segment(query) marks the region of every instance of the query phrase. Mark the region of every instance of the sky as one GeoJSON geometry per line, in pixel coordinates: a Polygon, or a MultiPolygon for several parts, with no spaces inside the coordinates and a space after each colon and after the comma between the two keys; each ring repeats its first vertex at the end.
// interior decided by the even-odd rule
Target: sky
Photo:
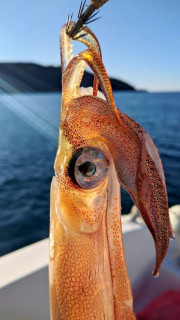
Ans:
{"type": "MultiPolygon", "coordinates": [[[[128,82],[133,85],[138,89],[146,89],[150,91],[180,91],[180,0],[110,0],[100,10],[101,19],[91,24],[91,28],[98,38],[102,49],[103,61],[109,75],[128,82]]],[[[54,65],[56,66],[60,64],[59,46],[59,31],[61,27],[65,22],[68,14],[73,12],[75,21],[81,0],[0,0],[0,62],[33,62],[45,65],[54,65]]],[[[83,46],[77,47],[76,50],[83,50],[83,46]]]]}

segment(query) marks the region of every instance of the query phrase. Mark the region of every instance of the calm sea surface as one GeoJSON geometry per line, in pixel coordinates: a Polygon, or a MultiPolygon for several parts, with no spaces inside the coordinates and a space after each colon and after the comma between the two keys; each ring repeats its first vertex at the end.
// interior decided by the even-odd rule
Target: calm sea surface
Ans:
{"type": "MultiPolygon", "coordinates": [[[[57,143],[59,118],[60,114],[60,94],[53,93],[49,94],[21,94],[11,95],[1,94],[0,97],[0,255],[2,255],[19,248],[42,239],[48,236],[49,218],[49,193],[50,185],[53,174],[53,165],[57,143]]],[[[159,150],[162,160],[165,172],[169,201],[169,206],[180,204],[180,93],[114,93],[115,100],[118,107],[142,125],[147,130],[154,140],[159,150]]],[[[126,192],[122,190],[122,203],[123,213],[128,213],[132,205],[132,201],[126,192]]]]}

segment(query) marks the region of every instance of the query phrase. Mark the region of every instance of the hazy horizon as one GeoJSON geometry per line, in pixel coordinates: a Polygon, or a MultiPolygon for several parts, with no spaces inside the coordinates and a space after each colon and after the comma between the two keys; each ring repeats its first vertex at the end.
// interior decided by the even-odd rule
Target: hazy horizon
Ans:
{"type": "MultiPolygon", "coordinates": [[[[113,78],[124,82],[128,84],[133,86],[137,91],[146,91],[150,93],[180,93],[180,89],[178,90],[148,90],[148,89],[144,87],[145,88],[137,88],[136,85],[132,85],[133,84],[132,83],[121,78],[117,76],[112,77],[114,76],[109,75],[110,78],[113,78]]],[[[35,62],[27,61],[21,62],[23,61],[0,61],[0,64],[6,63],[19,64],[19,63],[26,64],[36,64],[40,66],[47,67],[53,67],[57,68],[62,66],[60,64],[55,65],[49,64],[42,64],[35,62]]],[[[87,72],[92,73],[92,71],[90,70],[86,70],[87,72]]]]}
{"type": "MultiPolygon", "coordinates": [[[[145,3],[134,0],[128,0],[123,3],[110,1],[103,6],[99,15],[102,18],[91,24],[90,27],[97,36],[102,47],[103,61],[109,75],[114,78],[119,79],[132,85],[138,89],[144,89],[149,91],[168,92],[175,92],[180,91],[180,44],[179,40],[180,22],[179,16],[180,8],[180,2],[177,0],[152,0],[145,3]]],[[[53,6],[49,0],[41,0],[37,1],[33,0],[29,3],[19,0],[15,2],[7,0],[1,4],[1,41],[3,50],[0,53],[0,62],[5,63],[11,62],[34,63],[40,64],[46,66],[60,66],[59,47],[59,30],[66,20],[68,13],[74,12],[74,19],[76,19],[80,1],[66,0],[67,1],[54,0],[53,6]]],[[[76,50],[82,50],[83,46],[76,45],[76,50]]]]}

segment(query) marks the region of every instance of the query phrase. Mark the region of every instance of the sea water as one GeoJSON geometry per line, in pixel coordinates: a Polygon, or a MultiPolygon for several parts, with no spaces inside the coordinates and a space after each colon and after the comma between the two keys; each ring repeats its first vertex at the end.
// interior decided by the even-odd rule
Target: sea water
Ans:
{"type": "MultiPolygon", "coordinates": [[[[57,144],[59,120],[60,116],[60,101],[61,97],[59,93],[30,93],[26,94],[1,94],[0,97],[0,255],[2,255],[42,239],[48,237],[49,221],[49,196],[51,179],[54,174],[53,167],[57,144]]],[[[134,92],[115,92],[114,94],[116,105],[124,112],[141,124],[150,134],[159,150],[165,173],[169,202],[169,206],[180,204],[180,93],[156,93],[134,92]]],[[[128,213],[133,203],[129,195],[122,189],[122,213],[128,213]]]]}

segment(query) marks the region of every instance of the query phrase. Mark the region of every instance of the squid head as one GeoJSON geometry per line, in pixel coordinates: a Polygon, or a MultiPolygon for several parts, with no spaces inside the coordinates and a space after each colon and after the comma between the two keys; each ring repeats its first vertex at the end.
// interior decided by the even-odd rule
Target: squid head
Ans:
{"type": "MultiPolygon", "coordinates": [[[[51,249],[52,260],[64,260],[53,265],[56,271],[52,272],[57,281],[57,268],[65,268],[65,258],[72,253],[75,271],[79,270],[83,280],[83,271],[94,281],[94,287],[89,294],[89,302],[86,306],[87,310],[91,304],[91,293],[95,289],[94,297],[98,298],[98,292],[105,286],[104,301],[112,307],[107,317],[101,319],[113,319],[112,314],[116,315],[115,319],[120,319],[120,315],[125,319],[133,319],[134,315],[132,307],[131,290],[126,269],[122,241],[120,214],[119,184],[123,186],[131,196],[154,239],[156,251],[156,262],[153,274],[158,275],[159,269],[168,249],[169,236],[173,236],[169,219],[167,195],[164,174],[159,154],[150,136],[139,124],[116,108],[110,82],[103,63],[99,44],[95,36],[89,28],[84,29],[86,35],[82,37],[80,33],[75,37],[86,45],[89,48],[72,57],[72,47],[71,40],[66,33],[65,25],[61,31],[60,39],[61,47],[62,77],[62,102],[58,149],[55,162],[55,170],[56,176],[52,185],[52,211],[56,213],[56,219],[51,213],[51,234],[54,235],[51,242],[51,249]],[[90,67],[95,76],[93,89],[83,91],[80,86],[86,65],[90,67]],[[93,269],[99,278],[105,278],[101,283],[101,289],[94,279],[93,269]],[[100,262],[102,257],[103,269],[95,260],[94,249],[97,253],[100,262]],[[78,247],[83,252],[84,258],[80,257],[81,253],[75,251],[78,247]],[[89,258],[88,267],[83,261],[89,258]],[[98,93],[99,84],[103,93],[98,93]],[[98,246],[101,241],[101,250],[98,246]],[[74,245],[70,242],[72,237],[74,245]]],[[[73,279],[72,264],[72,259],[68,269],[71,284],[66,291],[63,302],[70,294],[72,302],[74,295],[70,291],[73,279]]],[[[62,301],[59,313],[66,314],[65,318],[69,319],[62,301]]],[[[55,299],[57,304],[57,288],[52,290],[51,296],[55,299]]],[[[74,312],[82,319],[75,307],[70,307],[71,316],[74,312]]],[[[58,286],[65,286],[65,281],[62,275],[58,286]]],[[[81,286],[87,294],[86,284],[82,280],[81,286]]],[[[49,283],[54,283],[55,279],[51,274],[52,279],[49,283]]],[[[77,305],[80,311],[80,304],[77,305]]]]}

